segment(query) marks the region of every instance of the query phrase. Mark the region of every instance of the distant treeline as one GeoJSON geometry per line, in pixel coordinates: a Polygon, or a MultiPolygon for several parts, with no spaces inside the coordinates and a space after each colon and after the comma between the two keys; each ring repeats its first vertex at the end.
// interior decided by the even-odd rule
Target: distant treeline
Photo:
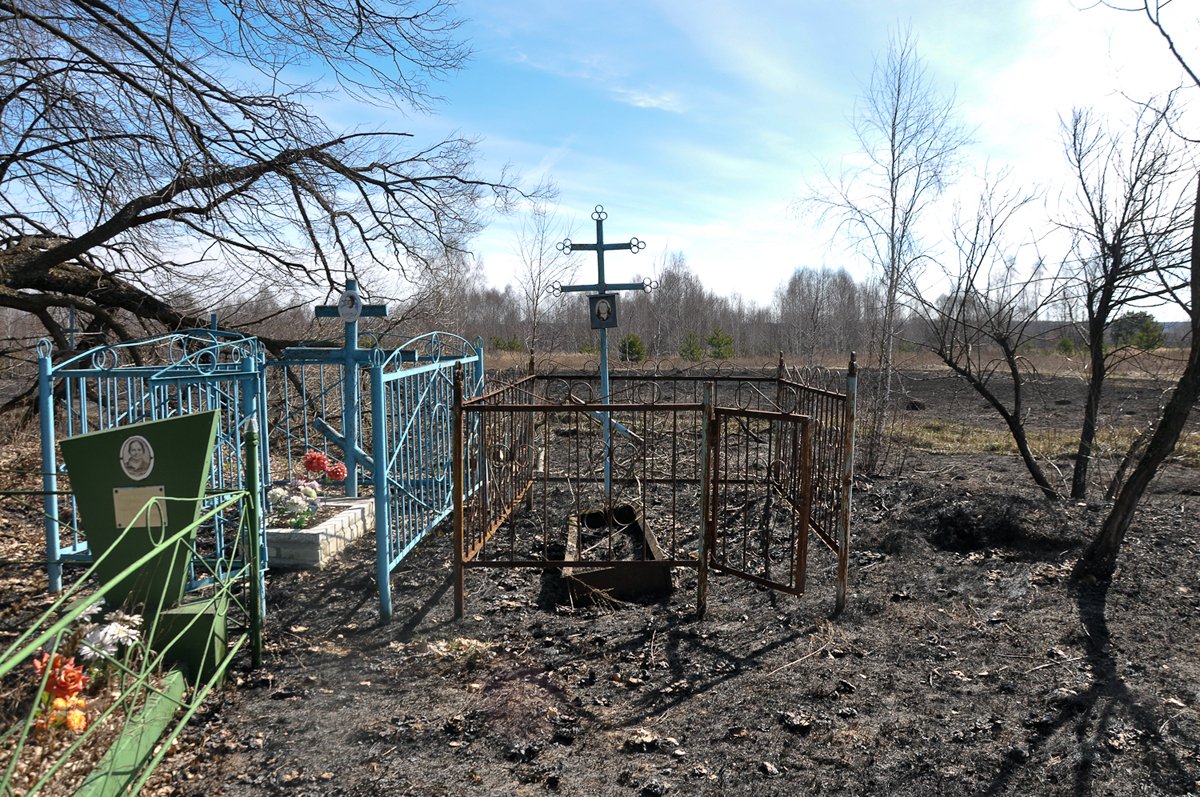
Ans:
{"type": "MultiPolygon", "coordinates": [[[[608,334],[614,357],[620,341],[633,337],[646,358],[720,359],[720,355],[735,357],[770,357],[780,352],[806,362],[843,356],[854,350],[865,355],[880,337],[882,294],[878,281],[857,282],[845,269],[798,269],[776,291],[770,304],[766,306],[706,290],[680,255],[675,255],[657,277],[657,286],[648,293],[622,293],[618,299],[619,327],[608,334]]],[[[593,352],[598,345],[599,333],[590,328],[586,297],[577,293],[565,294],[542,305],[535,335],[520,292],[512,286],[500,289],[475,284],[466,288],[460,300],[447,303],[456,309],[444,321],[447,328],[471,338],[480,337],[492,350],[555,352],[593,352]]],[[[1039,349],[1069,354],[1084,348],[1084,339],[1070,321],[1048,319],[1032,323],[1028,331],[1039,349]]],[[[918,315],[902,312],[900,347],[917,348],[933,345],[933,338],[918,315]]],[[[1159,324],[1149,317],[1161,333],[1160,346],[1179,346],[1188,327],[1186,322],[1159,324]]]]}

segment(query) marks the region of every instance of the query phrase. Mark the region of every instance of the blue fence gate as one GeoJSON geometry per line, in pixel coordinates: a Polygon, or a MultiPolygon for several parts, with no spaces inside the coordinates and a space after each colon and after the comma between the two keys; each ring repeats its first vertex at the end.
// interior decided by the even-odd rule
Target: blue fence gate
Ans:
{"type": "MultiPolygon", "coordinates": [[[[263,390],[263,355],[258,339],[211,329],[198,329],[138,341],[98,347],[54,361],[52,344],[44,339],[38,344],[40,428],[49,591],[61,592],[64,562],[91,560],[86,539],[80,534],[74,498],[59,502],[59,487],[69,482],[69,475],[57,454],[56,439],[209,410],[219,411],[220,423],[202,512],[218,504],[222,494],[247,489],[243,445],[243,424],[261,416],[263,390]]],[[[197,533],[197,550],[204,563],[193,563],[193,588],[213,577],[222,578],[238,553],[238,519],[217,514],[197,533]]],[[[266,472],[265,449],[261,449],[259,473],[266,472]]],[[[262,569],[256,574],[261,588],[262,569]]]]}
{"type": "Polygon", "coordinates": [[[354,498],[369,487],[374,501],[376,532],[376,570],[381,616],[391,618],[390,574],[419,541],[452,512],[452,473],[453,369],[463,364],[471,397],[482,392],[484,381],[483,346],[449,333],[434,332],[396,344],[398,337],[369,335],[370,347],[360,347],[356,323],[348,323],[343,347],[304,346],[287,349],[281,359],[266,361],[266,382],[268,408],[267,447],[276,478],[297,474],[303,454],[312,449],[347,464],[346,494],[354,498]]]}

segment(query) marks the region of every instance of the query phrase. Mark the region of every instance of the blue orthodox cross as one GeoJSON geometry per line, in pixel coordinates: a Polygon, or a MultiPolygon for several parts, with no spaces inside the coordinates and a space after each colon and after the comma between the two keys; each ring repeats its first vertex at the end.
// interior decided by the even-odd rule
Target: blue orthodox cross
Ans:
{"type": "MultiPolygon", "coordinates": [[[[610,398],[607,330],[618,325],[616,292],[633,290],[649,292],[654,284],[648,279],[638,283],[606,283],[604,255],[606,251],[627,250],[635,254],[644,249],[647,244],[635,237],[623,244],[605,244],[603,233],[603,222],[608,217],[602,206],[598,204],[590,217],[596,222],[596,242],[588,244],[573,243],[569,238],[558,244],[556,249],[568,255],[575,251],[595,251],[597,255],[598,278],[596,284],[568,285],[555,284],[553,288],[557,293],[590,291],[589,304],[592,328],[600,330],[600,380],[601,402],[609,405],[610,398]]],[[[611,416],[605,411],[603,423],[603,434],[605,454],[605,481],[606,493],[611,487],[611,416]]]]}
{"type": "Polygon", "coordinates": [[[382,304],[364,304],[359,293],[357,281],[349,278],[337,304],[316,306],[315,311],[316,318],[341,318],[344,323],[344,343],[340,350],[323,347],[291,347],[284,353],[288,359],[309,360],[320,362],[341,362],[343,366],[343,388],[344,398],[341,434],[334,430],[320,417],[313,424],[317,431],[342,449],[347,472],[345,487],[347,497],[358,497],[358,463],[373,469],[373,464],[358,444],[359,414],[360,399],[359,390],[359,368],[370,361],[372,350],[359,348],[358,320],[362,317],[387,317],[387,306],[382,304]]]}

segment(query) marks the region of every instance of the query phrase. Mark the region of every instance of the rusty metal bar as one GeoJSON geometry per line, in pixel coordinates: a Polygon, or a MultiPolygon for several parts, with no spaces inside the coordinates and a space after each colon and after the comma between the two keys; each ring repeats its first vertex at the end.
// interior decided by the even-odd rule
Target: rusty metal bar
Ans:
{"type": "Polygon", "coordinates": [[[465,585],[463,551],[464,547],[464,494],[465,490],[464,467],[464,452],[465,414],[463,410],[463,368],[461,362],[455,366],[453,378],[454,434],[452,445],[453,511],[453,543],[454,615],[455,619],[462,619],[465,609],[465,585]]]}
{"type": "Polygon", "coordinates": [[[800,459],[799,478],[800,508],[799,512],[796,557],[797,563],[793,578],[798,594],[803,594],[806,586],[808,530],[811,516],[813,500],[813,434],[811,418],[805,418],[800,424],[800,459]]]}
{"type": "MultiPolygon", "coordinates": [[[[713,398],[714,388],[711,382],[705,386],[703,405],[703,424],[704,432],[701,451],[702,482],[701,487],[701,522],[697,585],[697,617],[702,620],[705,615],[707,606],[708,574],[712,547],[715,541],[715,502],[713,492],[713,466],[715,462],[716,420],[713,410],[713,398]]],[[[673,509],[675,505],[675,493],[673,493],[673,509]]],[[[678,449],[673,447],[673,458],[678,449]]]]}
{"type": "Polygon", "coordinates": [[[474,540],[464,556],[465,562],[471,562],[478,556],[484,546],[499,529],[511,516],[516,507],[521,503],[534,480],[529,480],[512,498],[507,505],[485,528],[482,534],[474,540]]]}
{"type": "Polygon", "coordinates": [[[840,614],[845,609],[848,586],[849,541],[853,479],[854,451],[854,429],[856,416],[857,368],[855,353],[852,352],[847,375],[847,387],[842,435],[843,441],[839,527],[838,576],[837,593],[835,603],[835,614],[840,614]]]}
{"type": "Polygon", "coordinates": [[[677,567],[700,568],[699,560],[690,558],[684,559],[642,560],[635,559],[615,561],[607,560],[529,559],[510,559],[498,560],[476,559],[465,563],[466,569],[497,569],[542,568],[609,566],[619,565],[623,568],[638,569],[647,569],[667,567],[677,567]]]}

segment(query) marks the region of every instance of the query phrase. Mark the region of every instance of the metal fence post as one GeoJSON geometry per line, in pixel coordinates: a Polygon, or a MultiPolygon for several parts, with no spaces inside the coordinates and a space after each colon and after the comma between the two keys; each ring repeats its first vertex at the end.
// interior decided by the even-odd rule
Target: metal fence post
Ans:
{"type": "Polygon", "coordinates": [[[837,586],[834,615],[838,615],[845,609],[848,587],[848,573],[851,511],[854,459],[857,380],[857,371],[856,354],[852,351],[848,368],[845,409],[842,432],[843,436],[843,458],[841,478],[841,491],[840,510],[838,520],[838,553],[837,586]]]}
{"type": "Polygon", "coordinates": [[[455,365],[453,383],[453,415],[452,464],[453,498],[453,526],[452,559],[454,590],[454,619],[462,619],[465,609],[465,579],[463,555],[464,545],[464,511],[465,471],[463,459],[464,451],[463,366],[459,363],[455,365]]]}
{"type": "Polygon", "coordinates": [[[38,342],[39,388],[39,418],[40,424],[42,481],[44,513],[44,529],[47,551],[48,592],[57,593],[62,591],[62,566],[59,533],[57,483],[57,465],[55,447],[53,384],[51,377],[51,345],[48,340],[38,342]]]}
{"type": "Polygon", "coordinates": [[[383,370],[383,357],[378,357],[371,363],[372,441],[374,464],[372,475],[375,509],[376,555],[376,573],[381,619],[386,622],[392,619],[392,608],[390,582],[391,544],[391,520],[389,510],[389,452],[387,446],[387,433],[388,411],[384,393],[383,370]]]}
{"type": "Polygon", "coordinates": [[[715,537],[715,527],[713,511],[712,480],[715,464],[711,461],[714,454],[715,420],[713,408],[714,402],[714,384],[710,382],[704,385],[702,414],[703,432],[701,446],[701,513],[699,559],[698,564],[696,610],[698,619],[703,619],[707,606],[708,570],[710,547],[715,537]]]}

